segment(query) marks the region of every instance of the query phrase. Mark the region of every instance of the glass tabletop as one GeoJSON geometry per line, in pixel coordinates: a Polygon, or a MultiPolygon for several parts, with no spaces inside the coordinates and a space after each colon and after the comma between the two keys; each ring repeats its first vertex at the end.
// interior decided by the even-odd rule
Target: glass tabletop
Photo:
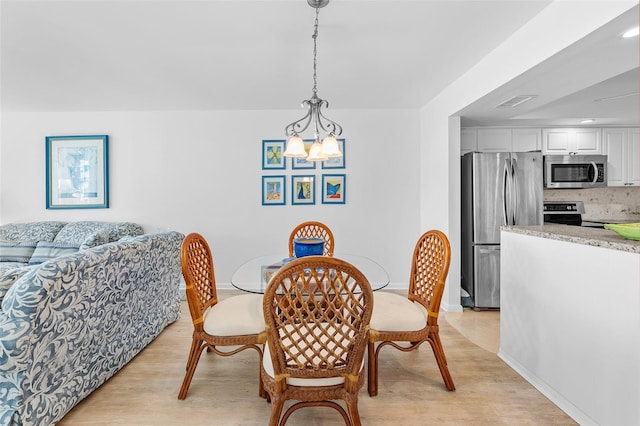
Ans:
{"type": "MultiPolygon", "coordinates": [[[[231,284],[238,289],[248,292],[257,293],[264,293],[267,286],[268,279],[283,265],[282,261],[288,257],[286,255],[268,255],[252,259],[239,266],[234,272],[231,279],[231,284]]],[[[368,279],[373,291],[378,290],[389,284],[389,276],[382,266],[367,257],[349,254],[339,254],[332,257],[344,260],[350,263],[360,270],[368,279]]]]}

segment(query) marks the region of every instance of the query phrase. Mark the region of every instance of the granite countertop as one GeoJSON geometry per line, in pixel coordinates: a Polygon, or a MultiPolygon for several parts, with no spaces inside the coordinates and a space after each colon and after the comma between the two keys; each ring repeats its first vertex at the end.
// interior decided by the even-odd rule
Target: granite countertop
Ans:
{"type": "Polygon", "coordinates": [[[627,218],[606,219],[598,218],[591,218],[585,217],[583,214],[582,221],[584,221],[602,223],[618,224],[635,223],[640,223],[640,218],[633,217],[627,218]]]}
{"type": "Polygon", "coordinates": [[[538,226],[502,226],[501,231],[523,234],[538,237],[563,241],[629,252],[640,254],[640,241],[626,239],[614,232],[606,229],[554,224],[549,224],[538,226]]]}

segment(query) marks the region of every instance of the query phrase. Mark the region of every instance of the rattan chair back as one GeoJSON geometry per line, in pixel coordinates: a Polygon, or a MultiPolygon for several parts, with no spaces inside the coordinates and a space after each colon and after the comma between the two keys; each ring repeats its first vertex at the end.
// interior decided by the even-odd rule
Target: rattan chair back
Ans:
{"type": "Polygon", "coordinates": [[[181,254],[182,273],[185,280],[187,301],[194,326],[197,330],[201,331],[203,326],[203,313],[207,308],[216,304],[218,300],[216,287],[214,265],[210,248],[206,240],[199,234],[195,233],[191,233],[184,238],[181,254]]]}
{"type": "Polygon", "coordinates": [[[325,240],[323,256],[333,256],[334,250],[334,237],[332,232],[328,226],[320,222],[314,221],[308,221],[300,224],[294,228],[290,235],[288,245],[289,243],[289,256],[294,258],[294,240],[297,238],[321,238],[325,240]]]}
{"type": "Polygon", "coordinates": [[[283,418],[283,423],[295,409],[312,404],[329,406],[340,411],[347,423],[360,424],[357,408],[357,393],[364,383],[363,360],[368,339],[369,324],[373,307],[373,293],[367,279],[357,268],[345,261],[327,256],[309,256],[292,261],[280,269],[271,279],[263,299],[263,305],[267,337],[273,368],[273,378],[263,376],[264,386],[271,396],[272,408],[271,424],[278,424],[284,400],[291,399],[302,401],[288,409],[283,418]],[[342,384],[329,386],[293,386],[287,382],[292,379],[319,379],[323,378],[344,378],[342,384]],[[336,403],[331,399],[345,399],[350,416],[336,403]]]}
{"type": "Polygon", "coordinates": [[[429,313],[436,313],[428,315],[428,325],[437,325],[437,314],[440,308],[441,301],[450,264],[451,252],[449,240],[444,233],[438,230],[431,230],[424,233],[417,242],[414,251],[408,293],[409,300],[416,301],[422,304],[429,313]]]}

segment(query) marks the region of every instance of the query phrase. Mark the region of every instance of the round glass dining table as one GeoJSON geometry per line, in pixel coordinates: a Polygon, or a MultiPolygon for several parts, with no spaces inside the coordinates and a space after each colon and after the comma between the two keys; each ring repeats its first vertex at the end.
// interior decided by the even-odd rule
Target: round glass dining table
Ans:
{"type": "MultiPolygon", "coordinates": [[[[263,293],[266,289],[269,278],[283,265],[283,259],[286,259],[286,255],[268,255],[252,259],[239,266],[234,272],[231,279],[231,284],[238,289],[248,292],[257,293],[263,293]]],[[[389,284],[389,277],[384,268],[374,261],[366,257],[357,255],[347,254],[339,254],[332,257],[341,259],[350,263],[360,270],[368,280],[373,290],[378,290],[389,284]]]]}

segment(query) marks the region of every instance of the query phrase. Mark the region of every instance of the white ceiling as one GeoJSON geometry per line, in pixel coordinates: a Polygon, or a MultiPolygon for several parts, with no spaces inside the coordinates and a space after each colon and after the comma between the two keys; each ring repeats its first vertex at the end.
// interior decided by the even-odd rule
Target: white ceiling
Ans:
{"type": "Polygon", "coordinates": [[[460,113],[464,125],[484,125],[488,124],[511,126],[536,125],[579,125],[582,119],[595,119],[593,126],[640,125],[640,45],[638,37],[623,39],[620,35],[630,28],[638,26],[640,8],[636,6],[584,38],[464,109],[460,113]],[[505,107],[497,108],[504,101],[518,95],[536,95],[533,99],[514,108],[505,107]]]}
{"type": "MultiPolygon", "coordinates": [[[[312,39],[314,11],[304,0],[257,0],[253,1],[83,0],[0,0],[0,109],[7,111],[293,109],[312,94],[312,39]]],[[[334,0],[320,11],[318,47],[318,95],[330,101],[330,108],[419,108],[549,4],[550,0],[446,1],[424,0],[334,0]]],[[[621,74],[620,78],[611,81],[617,91],[638,90],[638,38],[627,43],[625,49],[607,47],[604,33],[584,42],[601,46],[602,52],[576,46],[577,53],[560,54],[475,103],[462,113],[464,124],[501,124],[517,113],[494,108],[496,104],[515,94],[537,94],[538,98],[517,108],[518,121],[553,120],[576,114],[578,107],[587,107],[583,97],[603,96],[611,89],[593,85],[621,74]],[[606,66],[597,66],[599,54],[606,54],[606,66]]],[[[621,98],[633,105],[624,110],[638,122],[638,96],[621,98]]],[[[638,21],[638,7],[618,22],[618,26],[638,21]]],[[[617,105],[622,101],[602,101],[598,107],[617,105]]]]}

